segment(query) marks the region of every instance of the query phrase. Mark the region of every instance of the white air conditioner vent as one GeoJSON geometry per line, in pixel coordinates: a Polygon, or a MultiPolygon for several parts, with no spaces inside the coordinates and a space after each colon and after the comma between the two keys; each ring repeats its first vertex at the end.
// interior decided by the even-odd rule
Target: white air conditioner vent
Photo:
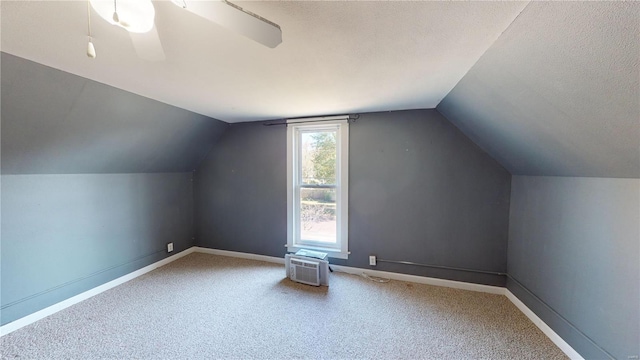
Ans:
{"type": "Polygon", "coordinates": [[[296,259],[291,259],[291,273],[291,279],[295,281],[311,285],[318,286],[320,285],[319,270],[319,263],[311,261],[296,259]]]}
{"type": "Polygon", "coordinates": [[[286,276],[294,281],[310,285],[318,286],[322,285],[329,286],[328,277],[329,270],[328,261],[302,256],[298,256],[290,254],[285,254],[285,260],[286,276]]]}

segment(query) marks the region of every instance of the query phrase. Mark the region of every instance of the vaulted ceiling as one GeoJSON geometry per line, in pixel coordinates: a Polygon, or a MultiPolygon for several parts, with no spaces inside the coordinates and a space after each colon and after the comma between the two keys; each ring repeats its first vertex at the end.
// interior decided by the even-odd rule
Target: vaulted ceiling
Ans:
{"type": "Polygon", "coordinates": [[[2,53],[1,59],[2,79],[1,113],[2,117],[1,146],[1,174],[128,173],[173,172],[191,172],[196,168],[229,125],[223,122],[112,87],[8,54],[2,53]]]}
{"type": "Polygon", "coordinates": [[[486,2],[464,3],[434,2],[264,1],[239,1],[240,6],[281,25],[283,42],[273,50],[183,10],[168,1],[155,1],[157,30],[167,58],[162,62],[144,61],[138,57],[126,30],[109,24],[93,12],[92,31],[97,57],[93,61],[85,55],[87,44],[87,1],[5,1],[1,3],[2,51],[185,109],[228,122],[246,121],[328,114],[435,107],[517,16],[527,3],[521,2],[486,2]]]}
{"type": "Polygon", "coordinates": [[[436,108],[513,174],[532,175],[609,177],[640,177],[640,2],[532,2],[436,108]]]}
{"type": "MultiPolygon", "coordinates": [[[[177,107],[228,122],[262,120],[291,117],[435,107],[513,174],[536,175],[615,177],[640,177],[640,2],[371,2],[261,1],[240,3],[243,7],[281,25],[284,41],[273,50],[190,14],[165,1],[155,1],[157,29],[167,58],[155,63],[139,59],[125,30],[110,25],[94,15],[93,34],[98,57],[93,60],[86,58],[86,2],[82,1],[1,1],[2,51],[177,107]]],[[[55,87],[60,92],[72,92],[74,88],[55,87]]]]}

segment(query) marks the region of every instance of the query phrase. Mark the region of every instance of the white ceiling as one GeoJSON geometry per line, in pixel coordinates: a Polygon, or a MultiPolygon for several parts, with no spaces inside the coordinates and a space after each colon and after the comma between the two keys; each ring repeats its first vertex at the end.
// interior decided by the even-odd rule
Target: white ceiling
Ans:
{"type": "Polygon", "coordinates": [[[248,121],[292,117],[435,107],[443,99],[526,6],[526,2],[314,2],[309,1],[253,2],[237,2],[240,6],[281,25],[284,41],[273,50],[180,9],[166,1],[154,2],[156,9],[156,24],[166,56],[164,62],[150,62],[139,59],[125,30],[108,24],[94,13],[92,19],[94,44],[98,55],[94,61],[85,56],[87,41],[86,1],[6,1],[1,2],[1,50],[8,53],[198,113],[229,122],[248,121]]]}

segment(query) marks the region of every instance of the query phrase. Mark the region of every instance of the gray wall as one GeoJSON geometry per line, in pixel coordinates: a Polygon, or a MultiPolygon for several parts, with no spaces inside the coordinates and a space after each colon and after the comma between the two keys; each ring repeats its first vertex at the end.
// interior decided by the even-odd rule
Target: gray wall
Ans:
{"type": "Polygon", "coordinates": [[[287,232],[286,205],[286,128],[282,126],[264,126],[260,123],[239,123],[231,125],[194,174],[195,220],[196,244],[200,246],[273,256],[284,256],[287,232]]]}
{"type": "MultiPolygon", "coordinates": [[[[617,358],[622,359],[640,355],[640,264],[640,179],[541,177],[513,176],[512,187],[508,255],[508,273],[600,346],[617,358]]],[[[608,358],[605,354],[589,343],[583,335],[572,329],[562,320],[514,282],[509,281],[507,287],[585,358],[608,358]]]]}
{"type": "Polygon", "coordinates": [[[192,246],[193,199],[192,184],[192,173],[160,173],[154,174],[23,175],[2,175],[1,180],[1,234],[2,241],[1,264],[1,323],[7,323],[160,260],[168,255],[165,243],[174,242],[175,253],[192,246]]]}
{"type": "Polygon", "coordinates": [[[226,123],[197,114],[14,56],[2,52],[1,63],[1,76],[2,95],[1,102],[2,128],[1,137],[2,157],[1,168],[2,174],[36,174],[190,172],[194,170],[226,127],[226,123]]]}
{"type": "Polygon", "coordinates": [[[5,324],[166,257],[166,243],[174,242],[176,253],[193,245],[193,209],[192,172],[226,128],[226,123],[184,110],[7,54],[1,53],[1,106],[1,208],[2,212],[1,295],[1,323],[5,324]]]}
{"type": "MultiPolygon", "coordinates": [[[[363,114],[350,128],[349,248],[352,253],[347,261],[332,259],[332,263],[368,268],[368,255],[375,254],[381,258],[504,272],[506,268],[506,262],[510,185],[510,174],[466,137],[435,110],[420,110],[363,114]]],[[[284,256],[286,239],[286,128],[282,126],[268,127],[258,123],[232,124],[195,173],[196,243],[200,246],[274,256],[284,256]]],[[[500,285],[505,282],[501,277],[380,263],[375,269],[474,282],[500,285]]]]}

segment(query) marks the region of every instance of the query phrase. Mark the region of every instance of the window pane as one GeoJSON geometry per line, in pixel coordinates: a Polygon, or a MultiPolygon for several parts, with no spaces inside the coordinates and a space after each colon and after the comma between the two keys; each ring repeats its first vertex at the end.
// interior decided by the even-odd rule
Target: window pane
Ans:
{"type": "Polygon", "coordinates": [[[322,184],[335,184],[336,180],[336,149],[337,131],[319,131],[317,132],[303,132],[301,135],[301,157],[302,183],[315,185],[322,184]]]}
{"type": "Polygon", "coordinates": [[[306,189],[304,188],[300,190],[300,197],[301,201],[300,208],[300,214],[301,240],[335,243],[337,230],[336,225],[336,189],[306,189]]]}

